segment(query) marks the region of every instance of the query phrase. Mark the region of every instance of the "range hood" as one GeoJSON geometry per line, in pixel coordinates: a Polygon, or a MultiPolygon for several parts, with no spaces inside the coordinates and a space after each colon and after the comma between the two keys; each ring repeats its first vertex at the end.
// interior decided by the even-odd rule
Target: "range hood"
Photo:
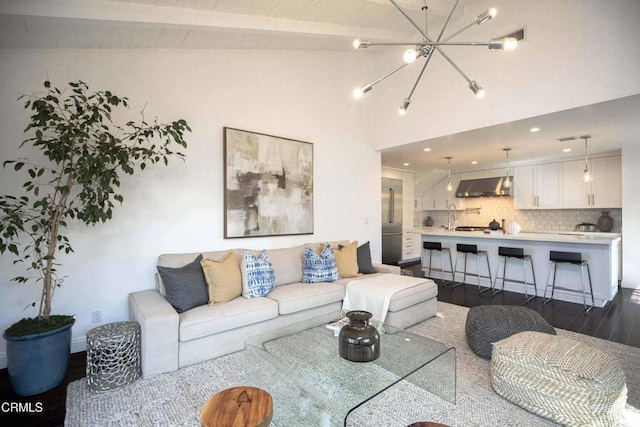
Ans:
{"type": "Polygon", "coordinates": [[[513,177],[509,176],[512,183],[511,188],[505,188],[504,183],[505,177],[482,178],[478,179],[465,180],[461,180],[456,191],[456,197],[462,198],[471,197],[484,197],[507,196],[512,196],[513,182],[513,177]]]}

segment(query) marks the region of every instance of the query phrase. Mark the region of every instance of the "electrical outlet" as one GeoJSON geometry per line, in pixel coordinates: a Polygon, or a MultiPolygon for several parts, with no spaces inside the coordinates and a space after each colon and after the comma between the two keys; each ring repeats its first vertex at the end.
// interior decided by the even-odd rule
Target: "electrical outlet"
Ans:
{"type": "Polygon", "coordinates": [[[93,310],[92,313],[92,323],[100,323],[101,321],[101,310],[93,310]]]}

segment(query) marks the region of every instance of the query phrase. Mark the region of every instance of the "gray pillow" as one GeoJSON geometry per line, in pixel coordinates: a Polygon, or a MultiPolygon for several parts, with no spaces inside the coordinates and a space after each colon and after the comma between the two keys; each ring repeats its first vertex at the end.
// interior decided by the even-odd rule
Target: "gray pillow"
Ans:
{"type": "Polygon", "coordinates": [[[370,242],[365,243],[357,248],[357,259],[359,273],[368,274],[376,273],[376,271],[373,267],[371,258],[370,247],[370,242]]]}
{"type": "Polygon", "coordinates": [[[195,307],[207,304],[209,300],[207,284],[204,275],[200,261],[204,258],[200,254],[194,261],[180,268],[176,268],[156,266],[164,285],[166,298],[179,314],[195,307]]]}

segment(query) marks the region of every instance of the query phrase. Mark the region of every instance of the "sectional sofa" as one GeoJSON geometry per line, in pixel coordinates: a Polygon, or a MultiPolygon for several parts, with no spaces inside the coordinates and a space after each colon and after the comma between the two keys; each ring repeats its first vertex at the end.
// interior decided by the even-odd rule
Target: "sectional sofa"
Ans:
{"type": "MultiPolygon", "coordinates": [[[[406,288],[396,292],[391,299],[385,323],[404,328],[436,315],[437,285],[431,280],[400,275],[400,267],[372,263],[367,257],[368,245],[359,246],[356,272],[347,274],[333,282],[303,283],[305,246],[318,253],[322,248],[323,243],[310,243],[305,245],[287,248],[266,250],[275,278],[275,287],[264,296],[246,298],[247,272],[244,267],[246,253],[244,249],[200,253],[164,254],[159,256],[157,265],[163,274],[156,274],[156,289],[134,292],[129,295],[130,319],[141,324],[141,352],[143,376],[147,378],[244,349],[244,341],[250,336],[292,325],[310,327],[332,320],[340,315],[348,282],[382,276],[395,283],[405,280],[406,288]],[[180,288],[181,270],[194,265],[200,257],[216,263],[230,254],[240,270],[244,296],[240,295],[222,303],[205,303],[193,307],[170,303],[167,297],[167,288],[162,278],[168,279],[167,270],[173,274],[172,279],[180,288]],[[368,274],[362,274],[359,270],[369,270],[368,274]],[[368,262],[369,267],[361,267],[368,262]]],[[[358,242],[338,241],[329,243],[337,252],[353,246],[358,242]]],[[[176,284],[172,282],[172,291],[174,301],[176,284]]],[[[262,251],[249,251],[255,255],[262,251]]]]}

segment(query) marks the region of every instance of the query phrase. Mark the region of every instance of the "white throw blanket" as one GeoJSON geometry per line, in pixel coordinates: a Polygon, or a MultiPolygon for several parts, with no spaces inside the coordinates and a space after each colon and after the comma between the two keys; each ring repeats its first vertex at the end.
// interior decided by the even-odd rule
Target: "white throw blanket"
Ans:
{"type": "Polygon", "coordinates": [[[369,278],[351,281],[346,286],[346,293],[343,303],[342,311],[345,313],[351,310],[364,310],[372,313],[372,319],[381,323],[385,321],[392,296],[397,292],[405,289],[413,287],[425,282],[425,278],[416,278],[408,276],[395,275],[394,280],[390,280],[389,275],[381,275],[369,278]]]}

